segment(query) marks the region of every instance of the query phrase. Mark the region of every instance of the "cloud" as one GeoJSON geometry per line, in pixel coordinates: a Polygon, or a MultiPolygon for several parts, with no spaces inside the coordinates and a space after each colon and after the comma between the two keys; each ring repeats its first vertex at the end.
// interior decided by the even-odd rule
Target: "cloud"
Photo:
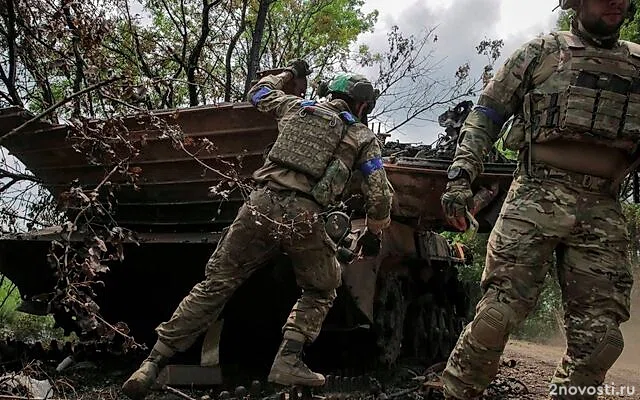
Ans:
{"type": "MultiPolygon", "coordinates": [[[[438,73],[440,78],[453,79],[458,66],[469,62],[472,76],[479,76],[488,60],[485,56],[477,54],[476,47],[482,39],[504,39],[502,55],[495,66],[496,70],[512,52],[527,41],[542,33],[546,33],[554,28],[557,14],[551,12],[558,0],[540,0],[529,4],[516,0],[425,0],[412,2],[367,0],[367,10],[375,8],[380,12],[378,22],[373,33],[363,36],[360,41],[370,46],[372,50],[383,51],[387,49],[386,33],[396,24],[404,34],[413,34],[418,35],[426,29],[436,28],[437,42],[432,44],[434,62],[442,60],[438,73]]],[[[392,140],[432,143],[442,129],[436,122],[418,121],[411,126],[407,126],[392,135],[392,140]]],[[[426,117],[434,120],[446,109],[443,106],[426,117]]]]}

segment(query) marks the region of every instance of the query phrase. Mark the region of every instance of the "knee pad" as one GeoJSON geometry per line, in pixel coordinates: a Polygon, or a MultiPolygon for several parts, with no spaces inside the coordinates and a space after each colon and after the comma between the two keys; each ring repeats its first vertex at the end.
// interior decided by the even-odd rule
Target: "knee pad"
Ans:
{"type": "Polygon", "coordinates": [[[471,328],[471,335],[481,345],[490,349],[498,350],[503,348],[506,342],[506,338],[510,332],[511,321],[513,320],[514,312],[509,305],[502,303],[495,303],[487,306],[478,313],[475,318],[471,328]]]}
{"type": "Polygon", "coordinates": [[[618,327],[610,327],[592,353],[585,361],[587,367],[597,373],[602,373],[609,370],[622,353],[624,346],[624,342],[622,334],[618,327]]]}

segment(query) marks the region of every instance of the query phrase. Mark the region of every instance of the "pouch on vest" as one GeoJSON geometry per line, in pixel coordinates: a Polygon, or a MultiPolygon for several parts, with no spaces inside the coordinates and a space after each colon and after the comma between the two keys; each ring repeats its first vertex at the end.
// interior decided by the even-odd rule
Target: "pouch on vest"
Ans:
{"type": "Polygon", "coordinates": [[[518,151],[524,147],[525,147],[525,123],[523,117],[519,115],[515,115],[513,119],[510,122],[503,137],[503,144],[504,148],[514,151],[518,151]]]}
{"type": "Polygon", "coordinates": [[[303,105],[299,110],[283,117],[279,123],[279,134],[268,155],[271,161],[285,167],[305,174],[315,179],[320,179],[324,174],[343,135],[346,126],[338,114],[312,105],[303,105]]]}
{"type": "Polygon", "coordinates": [[[351,171],[349,167],[345,165],[343,161],[338,158],[335,158],[326,169],[324,175],[312,189],[311,194],[319,204],[325,207],[329,205],[339,196],[343,193],[351,177],[351,171]]]}

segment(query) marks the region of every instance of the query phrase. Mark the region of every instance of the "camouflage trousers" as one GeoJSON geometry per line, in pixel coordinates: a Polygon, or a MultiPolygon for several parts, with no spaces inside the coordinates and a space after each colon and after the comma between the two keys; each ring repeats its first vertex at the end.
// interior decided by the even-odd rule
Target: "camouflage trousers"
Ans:
{"type": "Polygon", "coordinates": [[[550,168],[543,165],[535,165],[529,173],[517,172],[488,241],[486,262],[481,281],[483,296],[477,305],[475,319],[466,326],[449,358],[443,377],[445,396],[461,399],[472,399],[480,395],[497,374],[500,358],[511,333],[534,308],[555,253],[557,276],[562,292],[567,349],[551,380],[549,393],[583,393],[579,396],[550,396],[554,398],[597,399],[588,393],[603,383],[606,373],[622,352],[623,339],[618,325],[630,318],[630,296],[633,280],[627,257],[628,234],[620,203],[605,190],[610,181],[550,168]]]}
{"type": "Polygon", "coordinates": [[[301,296],[294,306],[283,328],[285,335],[289,331],[296,331],[304,336],[309,343],[317,338],[324,320],[336,296],[336,288],[341,284],[341,269],[335,256],[337,248],[325,231],[324,222],[316,216],[320,211],[320,206],[308,199],[294,195],[290,192],[277,192],[263,188],[252,191],[249,199],[240,209],[235,220],[226,232],[206,265],[204,280],[196,284],[175,310],[170,320],[159,325],[156,330],[159,341],[176,351],[185,351],[218,317],[227,301],[237,288],[268,260],[280,252],[286,252],[291,259],[297,282],[302,290],[301,296]]]}

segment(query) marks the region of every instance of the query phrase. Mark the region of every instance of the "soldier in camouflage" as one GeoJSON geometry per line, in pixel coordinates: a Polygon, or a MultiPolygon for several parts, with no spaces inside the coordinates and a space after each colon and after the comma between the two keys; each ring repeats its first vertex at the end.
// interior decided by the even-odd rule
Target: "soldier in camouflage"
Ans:
{"type": "Polygon", "coordinates": [[[488,241],[486,263],[481,282],[483,297],[477,306],[475,318],[462,332],[442,375],[445,399],[478,399],[497,373],[499,360],[511,333],[530,313],[537,300],[554,253],[564,306],[567,343],[566,353],[558,364],[551,384],[558,389],[549,394],[553,398],[596,399],[594,393],[623,350],[623,337],[618,326],[630,318],[630,296],[633,280],[626,254],[629,237],[618,196],[620,178],[636,157],[640,135],[640,45],[619,40],[619,30],[625,18],[636,12],[628,0],[560,0],[561,9],[575,9],[570,31],[558,31],[529,41],[512,54],[485,88],[462,128],[454,160],[448,171],[449,181],[441,199],[446,215],[452,219],[464,220],[472,195],[471,184],[483,171],[483,157],[499,138],[504,122],[513,117],[503,139],[506,147],[518,151],[519,159],[513,182],[488,241]]]}
{"type": "Polygon", "coordinates": [[[196,285],[177,307],[170,320],[157,326],[158,340],[148,357],[139,368],[123,385],[123,392],[132,399],[144,397],[161,369],[176,352],[185,351],[219,316],[226,302],[235,290],[269,259],[281,252],[287,253],[292,262],[298,285],[302,288],[302,295],[294,306],[283,328],[283,340],[272,366],[268,380],[277,384],[319,386],[324,384],[324,376],[310,370],[301,359],[302,348],[317,339],[326,316],[336,296],[336,290],[341,283],[341,269],[336,257],[337,248],[326,232],[323,216],[328,207],[339,201],[348,184],[353,170],[358,169],[363,175],[363,191],[366,201],[367,229],[376,236],[389,226],[392,192],[383,167],[380,148],[374,133],[367,128],[366,117],[374,107],[377,94],[369,81],[363,76],[354,74],[339,74],[328,86],[330,101],[318,103],[285,93],[284,88],[295,86],[289,92],[300,93],[305,91],[308,66],[305,61],[297,61],[281,74],[264,76],[250,90],[248,95],[253,105],[260,111],[272,115],[278,121],[279,135],[263,165],[253,175],[258,186],[240,209],[235,220],[225,233],[206,266],[205,279],[196,285]]]}

